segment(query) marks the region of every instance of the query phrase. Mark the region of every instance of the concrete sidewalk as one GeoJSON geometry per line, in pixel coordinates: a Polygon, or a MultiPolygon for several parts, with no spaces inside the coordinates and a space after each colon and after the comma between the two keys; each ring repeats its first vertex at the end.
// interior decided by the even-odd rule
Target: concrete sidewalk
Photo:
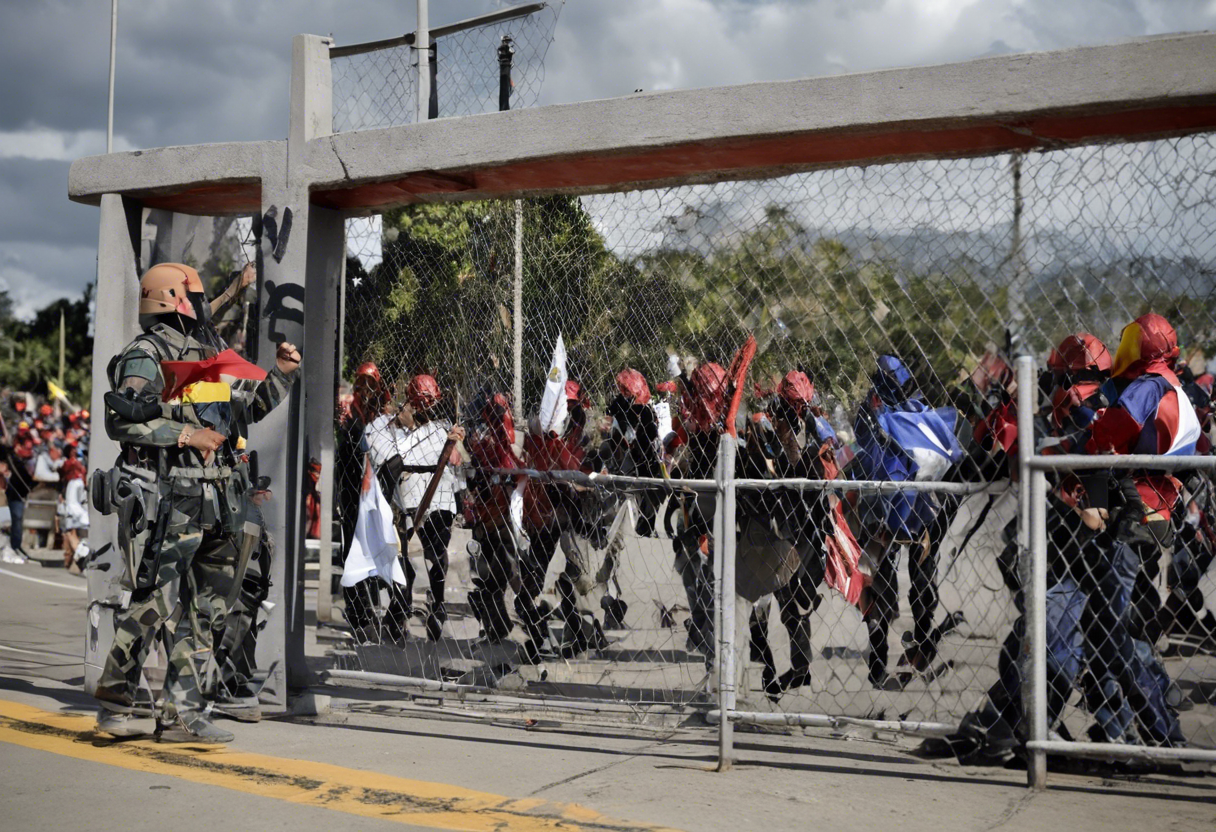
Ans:
{"type": "MultiPolygon", "coordinates": [[[[1021,772],[961,769],[957,764],[926,763],[907,755],[893,738],[855,736],[850,739],[741,734],[736,744],[738,763],[729,774],[711,771],[717,756],[713,732],[703,728],[654,729],[545,719],[533,724],[510,714],[445,714],[437,700],[390,691],[329,688],[330,711],[322,716],[275,719],[252,725],[225,723],[237,736],[231,753],[250,752],[279,760],[286,771],[305,761],[340,768],[351,776],[406,778],[513,798],[581,805],[634,829],[629,823],[696,829],[896,828],[901,832],[1004,829],[1211,829],[1216,823],[1216,778],[1200,777],[1097,778],[1053,773],[1049,792],[1031,796],[1021,772]]],[[[7,828],[95,825],[103,817],[105,827],[214,830],[217,824],[252,823],[259,828],[365,828],[383,823],[283,798],[268,785],[264,793],[190,781],[158,771],[122,772],[106,764],[0,742],[7,828]]],[[[26,564],[0,572],[0,698],[57,714],[92,713],[92,703],[79,691],[85,602],[82,579],[26,564]]]]}

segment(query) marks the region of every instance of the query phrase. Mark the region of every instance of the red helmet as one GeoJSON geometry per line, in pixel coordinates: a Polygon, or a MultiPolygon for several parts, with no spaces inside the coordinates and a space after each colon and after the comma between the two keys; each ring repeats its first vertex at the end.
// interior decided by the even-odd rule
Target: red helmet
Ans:
{"type": "Polygon", "coordinates": [[[625,368],[617,374],[615,379],[619,393],[635,405],[644,405],[649,404],[651,397],[650,389],[646,380],[642,373],[631,368],[625,368]]]}
{"type": "Polygon", "coordinates": [[[53,415],[53,407],[49,404],[42,404],[39,409],[39,414],[44,417],[48,417],[53,415]]]}
{"type": "Polygon", "coordinates": [[[62,478],[65,482],[78,478],[83,479],[86,473],[85,467],[81,461],[75,458],[69,458],[63,465],[61,471],[62,478]]]}
{"type": "Polygon", "coordinates": [[[80,415],[81,419],[85,419],[86,420],[90,418],[89,410],[85,409],[80,411],[80,415]]]}
{"type": "Polygon", "coordinates": [[[585,394],[579,382],[573,379],[568,379],[565,384],[565,395],[568,402],[576,403],[585,408],[590,406],[590,400],[585,394]]]}
{"type": "Polygon", "coordinates": [[[727,373],[721,365],[710,362],[698,366],[693,372],[689,380],[691,389],[687,398],[688,418],[689,425],[693,430],[706,431],[718,424],[726,411],[727,373]]]}
{"type": "Polygon", "coordinates": [[[510,401],[504,393],[495,393],[486,403],[482,410],[482,418],[491,429],[495,433],[509,444],[514,443],[515,439],[514,425],[510,401]]]}
{"type": "Polygon", "coordinates": [[[796,370],[788,372],[778,385],[776,392],[779,398],[801,415],[812,403],[815,395],[814,385],[804,372],[796,370]]]}
{"type": "Polygon", "coordinates": [[[365,421],[375,417],[388,399],[379,370],[375,363],[369,361],[360,365],[356,372],[354,381],[353,406],[360,416],[365,421]]]}
{"type": "Polygon", "coordinates": [[[1087,370],[1108,373],[1111,369],[1111,358],[1108,350],[1101,340],[1086,332],[1081,332],[1067,337],[1051,352],[1047,362],[1048,368],[1052,371],[1058,373],[1078,372],[1087,370]]]}
{"type": "Polygon", "coordinates": [[[406,399],[416,410],[427,411],[434,407],[441,400],[442,396],[438,383],[433,376],[425,374],[415,375],[409,382],[406,391],[406,399]]]}
{"type": "Polygon", "coordinates": [[[1166,319],[1154,313],[1148,313],[1140,317],[1124,328],[1110,374],[1117,377],[1136,378],[1146,373],[1168,374],[1172,376],[1175,362],[1179,354],[1176,332],[1166,319]]]}
{"type": "Polygon", "coordinates": [[[663,394],[673,394],[677,392],[677,386],[675,382],[671,380],[667,380],[656,385],[656,392],[663,394]]]}

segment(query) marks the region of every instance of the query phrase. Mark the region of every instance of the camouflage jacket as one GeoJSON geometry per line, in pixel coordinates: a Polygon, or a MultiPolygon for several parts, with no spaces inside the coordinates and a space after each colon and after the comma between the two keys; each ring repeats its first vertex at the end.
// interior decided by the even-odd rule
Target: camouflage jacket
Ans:
{"type": "MultiPolygon", "coordinates": [[[[220,407],[207,404],[185,403],[179,400],[161,403],[161,415],[145,422],[129,422],[107,405],[105,415],[106,434],[121,445],[125,463],[164,471],[176,467],[214,466],[235,462],[248,426],[261,420],[287,396],[298,370],[286,375],[274,366],[263,381],[237,380],[230,385],[230,399],[220,407]],[[229,437],[225,447],[205,461],[193,448],[178,448],[178,437],[187,426],[210,427],[229,437]]],[[[121,393],[129,389],[161,395],[167,386],[161,368],[161,361],[198,361],[214,356],[217,350],[162,323],[156,323],[128,344],[111,365],[109,382],[113,391],[121,393]]]]}

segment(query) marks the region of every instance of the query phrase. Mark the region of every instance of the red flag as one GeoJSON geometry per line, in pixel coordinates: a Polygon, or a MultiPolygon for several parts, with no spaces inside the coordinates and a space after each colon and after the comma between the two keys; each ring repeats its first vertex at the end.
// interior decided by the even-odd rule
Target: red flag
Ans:
{"type": "Polygon", "coordinates": [[[727,378],[732,387],[732,392],[724,422],[725,430],[732,436],[737,436],[735,418],[741,403],[748,371],[757,351],[757,343],[754,335],[749,334],[744,344],[736,353],[729,370],[727,378]]]}
{"type": "Polygon", "coordinates": [[[186,387],[197,382],[224,382],[235,379],[242,379],[259,381],[266,378],[267,372],[248,362],[230,348],[212,358],[197,362],[181,361],[162,361],[161,366],[166,384],[162,397],[165,402],[180,397],[186,387]]]}

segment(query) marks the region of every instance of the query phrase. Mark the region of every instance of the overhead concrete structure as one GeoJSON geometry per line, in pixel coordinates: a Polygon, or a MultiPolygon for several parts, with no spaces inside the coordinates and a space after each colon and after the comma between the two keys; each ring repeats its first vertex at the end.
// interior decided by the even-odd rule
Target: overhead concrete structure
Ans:
{"type": "MultiPolygon", "coordinates": [[[[303,35],[294,38],[289,140],[165,148],[84,158],[71,165],[69,198],[101,207],[93,409],[101,412],[105,363],[135,334],[140,210],[158,208],[194,214],[255,214],[294,217],[293,241],[280,253],[263,240],[252,358],[267,367],[277,342],[286,339],[304,346],[304,383],[250,438],[276,493],[266,519],[278,545],[271,622],[259,646],[261,666],[274,668],[270,689],[283,705],[289,685],[304,682],[302,642],[304,630],[302,472],[311,455],[322,461],[322,514],[330,516],[338,290],[345,262],[344,217],[414,202],[617,190],[769,176],[820,168],[1168,137],[1216,129],[1216,34],[1164,37],[1062,52],[997,57],[959,64],[703,90],[639,94],[618,99],[431,121],[397,127],[332,135],[329,39],[303,35]]],[[[107,601],[117,601],[117,568],[89,576],[98,619],[87,649],[92,664],[107,650],[107,601]]],[[[90,464],[109,465],[116,452],[97,418],[90,464]]],[[[113,524],[94,516],[94,549],[113,541],[113,524]]],[[[330,524],[322,523],[322,552],[328,552],[330,524]]]]}
{"type": "MultiPolygon", "coordinates": [[[[621,189],[768,176],[816,168],[939,157],[952,157],[1177,135],[1216,128],[1216,34],[1203,33],[1138,40],[1116,45],[987,58],[958,64],[699,90],[649,93],[608,100],[479,115],[334,135],[322,130],[310,141],[298,170],[308,176],[313,203],[359,212],[419,201],[621,189]]],[[[284,141],[168,148],[81,159],[72,165],[68,192],[75,201],[97,203],[103,193],[121,193],[152,206],[199,213],[245,212],[256,206],[260,166],[268,155],[283,154],[284,141]]]]}

